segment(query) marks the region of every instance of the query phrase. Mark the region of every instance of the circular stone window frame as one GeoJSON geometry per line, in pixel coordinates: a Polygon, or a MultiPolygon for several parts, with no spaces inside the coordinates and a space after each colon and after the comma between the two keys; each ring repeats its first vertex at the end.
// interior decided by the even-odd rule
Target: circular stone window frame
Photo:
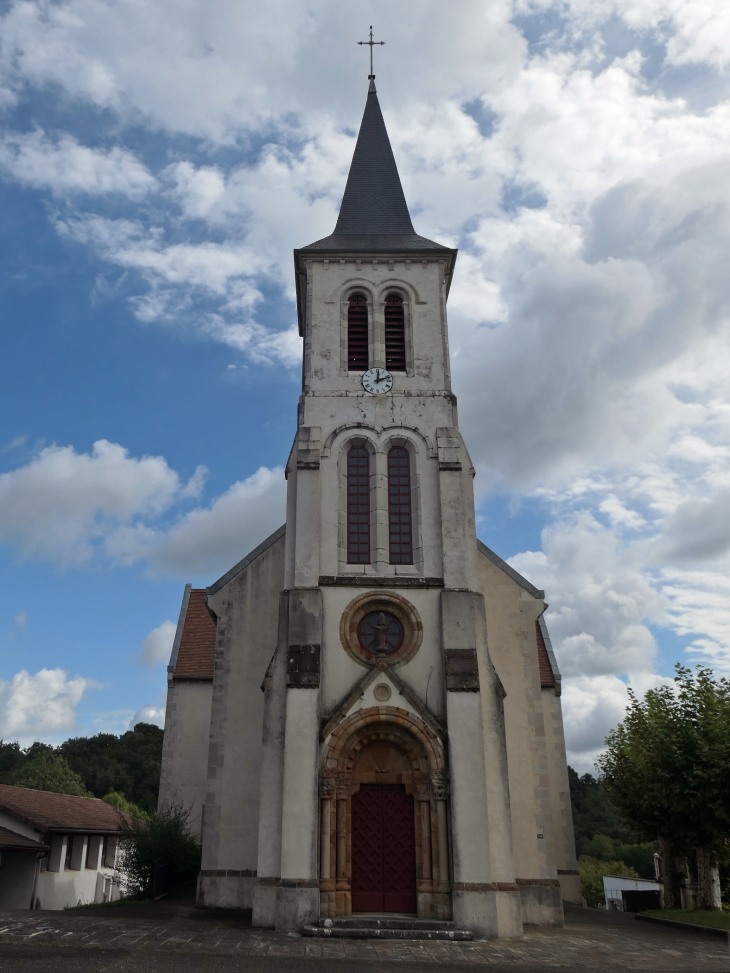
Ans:
{"type": "Polygon", "coordinates": [[[384,661],[393,666],[401,665],[411,660],[420,648],[423,637],[423,625],[417,610],[408,600],[393,592],[387,591],[368,591],[356,597],[348,604],[340,620],[340,638],[344,649],[353,660],[364,667],[371,668],[384,661]],[[358,626],[364,617],[374,611],[386,611],[396,616],[403,627],[404,633],[403,642],[399,649],[385,656],[370,652],[361,646],[358,636],[358,626]]]}

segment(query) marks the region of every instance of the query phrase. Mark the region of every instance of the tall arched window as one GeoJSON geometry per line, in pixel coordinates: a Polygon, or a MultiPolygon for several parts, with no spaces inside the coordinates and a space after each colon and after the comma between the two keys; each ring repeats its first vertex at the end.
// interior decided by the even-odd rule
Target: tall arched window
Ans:
{"type": "Polygon", "coordinates": [[[388,454],[389,539],[391,564],[413,564],[410,464],[409,452],[403,447],[392,447],[388,454]]]}
{"type": "Polygon", "coordinates": [[[402,298],[396,295],[389,295],[385,302],[385,336],[386,368],[391,371],[406,371],[404,310],[402,298]]]}
{"type": "Polygon", "coordinates": [[[354,446],[349,449],[347,460],[347,563],[362,564],[370,563],[370,548],[369,453],[363,446],[354,446]]]}
{"type": "Polygon", "coordinates": [[[366,371],[368,367],[368,325],[367,302],[363,295],[355,294],[350,297],[348,311],[348,370],[357,371],[366,371]]]}

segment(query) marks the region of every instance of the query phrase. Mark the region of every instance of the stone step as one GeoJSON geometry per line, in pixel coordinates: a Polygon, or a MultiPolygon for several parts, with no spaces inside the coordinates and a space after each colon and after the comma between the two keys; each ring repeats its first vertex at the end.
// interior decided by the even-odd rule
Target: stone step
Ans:
{"type": "Polygon", "coordinates": [[[414,928],[413,924],[406,928],[387,928],[372,926],[368,927],[348,925],[330,926],[323,926],[305,925],[302,930],[302,936],[321,938],[366,939],[401,940],[457,941],[471,941],[472,935],[468,930],[458,929],[426,928],[414,928]]]}
{"type": "Polygon", "coordinates": [[[453,920],[419,919],[414,916],[402,915],[379,915],[357,914],[351,916],[319,919],[318,926],[325,928],[357,928],[380,929],[402,929],[453,930],[457,927],[453,920]]]}
{"type": "Polygon", "coordinates": [[[397,929],[342,927],[325,927],[305,925],[302,930],[302,936],[318,938],[367,939],[398,940],[461,941],[471,941],[472,935],[468,930],[414,929],[397,929]]]}

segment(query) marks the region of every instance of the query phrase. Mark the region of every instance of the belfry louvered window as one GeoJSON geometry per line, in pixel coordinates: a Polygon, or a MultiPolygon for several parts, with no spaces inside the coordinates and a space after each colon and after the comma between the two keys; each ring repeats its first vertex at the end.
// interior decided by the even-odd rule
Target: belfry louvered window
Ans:
{"type": "Polygon", "coordinates": [[[409,452],[403,447],[392,447],[388,455],[389,539],[391,564],[413,564],[413,559],[410,462],[409,452]]]}
{"type": "Polygon", "coordinates": [[[396,295],[389,295],[385,302],[385,338],[386,368],[390,371],[406,371],[404,310],[402,298],[396,295]]]}
{"type": "Polygon", "coordinates": [[[363,446],[352,446],[347,455],[347,562],[355,564],[370,564],[370,549],[369,454],[363,446]]]}
{"type": "Polygon", "coordinates": [[[357,294],[350,297],[348,311],[348,370],[355,371],[366,371],[368,367],[368,315],[366,298],[362,295],[357,294]]]}

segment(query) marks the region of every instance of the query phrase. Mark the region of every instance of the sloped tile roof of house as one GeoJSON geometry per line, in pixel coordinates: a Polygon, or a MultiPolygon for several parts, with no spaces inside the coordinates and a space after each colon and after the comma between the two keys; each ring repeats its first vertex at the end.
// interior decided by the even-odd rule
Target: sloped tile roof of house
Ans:
{"type": "Polygon", "coordinates": [[[216,633],[216,623],[204,600],[207,594],[206,589],[195,589],[191,587],[181,630],[178,649],[173,672],[174,678],[212,680],[214,672],[216,633]]]}
{"type": "Polygon", "coordinates": [[[37,851],[41,852],[50,850],[48,845],[16,833],[4,827],[0,827],[0,850],[25,851],[37,851]]]}
{"type": "Polygon", "coordinates": [[[104,834],[116,833],[119,823],[119,816],[116,810],[100,799],[81,797],[0,784],[0,810],[32,827],[39,832],[70,832],[104,834]]]}
{"type": "Polygon", "coordinates": [[[536,631],[541,687],[546,688],[554,688],[556,684],[555,676],[551,664],[542,630],[538,620],[536,622],[536,631]]]}

